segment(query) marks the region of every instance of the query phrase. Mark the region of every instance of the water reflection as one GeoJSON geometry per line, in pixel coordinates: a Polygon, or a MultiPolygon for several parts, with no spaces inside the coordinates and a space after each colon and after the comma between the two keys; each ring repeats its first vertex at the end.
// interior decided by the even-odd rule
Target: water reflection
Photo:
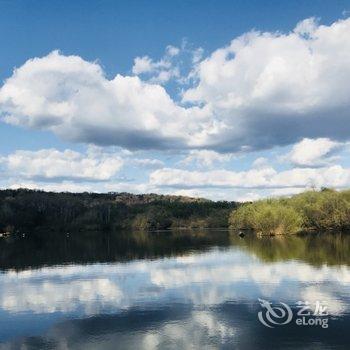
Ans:
{"type": "Polygon", "coordinates": [[[78,232],[60,235],[49,233],[34,233],[25,237],[19,236],[14,236],[4,239],[0,239],[0,269],[14,269],[18,270],[36,267],[72,263],[79,264],[86,263],[123,261],[135,259],[151,259],[181,254],[195,250],[202,250],[214,245],[225,246],[229,245],[229,238],[226,231],[196,231],[128,232],[110,232],[78,232]]]}
{"type": "MultiPolygon", "coordinates": [[[[0,274],[0,339],[3,348],[25,348],[128,349],[146,349],[231,348],[236,346],[243,349],[308,347],[313,348],[345,348],[350,340],[347,330],[349,326],[350,272],[344,252],[344,244],[348,242],[348,236],[332,236],[296,237],[274,240],[257,239],[252,236],[241,239],[228,233],[208,231],[187,236],[183,233],[164,236],[146,234],[130,238],[133,247],[144,247],[142,259],[125,259],[129,255],[137,256],[131,247],[125,255],[110,246],[108,258],[98,255],[102,262],[114,258],[113,263],[74,264],[55,266],[42,266],[36,269],[27,268],[21,271],[7,270],[0,274]],[[273,301],[283,301],[293,306],[298,300],[307,300],[311,303],[317,300],[326,302],[331,319],[329,329],[296,326],[291,324],[278,329],[268,329],[257,321],[258,297],[273,301]],[[314,253],[309,252],[310,247],[323,247],[326,241],[334,248],[339,247],[339,252],[324,248],[322,252],[314,253]],[[170,244],[176,242],[174,250],[164,248],[167,240],[170,244]],[[156,243],[156,236],[161,239],[156,243]],[[121,256],[123,261],[117,261],[121,256]]],[[[74,258],[72,251],[65,257],[74,258]]],[[[37,264],[45,260],[30,260],[37,264]]],[[[25,264],[22,258],[20,266],[24,268],[25,264]]],[[[53,259],[57,265],[58,254],[53,259]]],[[[91,250],[85,255],[91,258],[91,250]]]]}
{"type": "Polygon", "coordinates": [[[244,240],[239,238],[234,234],[230,234],[230,241],[232,245],[238,245],[252,253],[264,261],[269,262],[288,260],[302,260],[317,266],[326,264],[329,265],[350,265],[350,233],[335,233],[331,234],[321,233],[314,233],[312,234],[306,234],[302,236],[298,235],[293,235],[288,237],[284,236],[266,237],[257,237],[254,235],[247,235],[244,240]]]}

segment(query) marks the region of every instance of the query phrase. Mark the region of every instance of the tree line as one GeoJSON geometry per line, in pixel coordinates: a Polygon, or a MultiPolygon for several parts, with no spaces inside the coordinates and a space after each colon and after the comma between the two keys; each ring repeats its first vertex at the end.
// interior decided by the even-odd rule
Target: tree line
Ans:
{"type": "Polygon", "coordinates": [[[181,196],[171,196],[152,194],[137,195],[126,193],[60,193],[23,189],[16,190],[0,190],[0,232],[30,232],[38,230],[60,231],[95,230],[111,230],[126,229],[159,230],[180,227],[190,228],[201,227],[227,227],[230,212],[237,207],[237,203],[222,201],[216,202],[208,200],[181,196]]]}

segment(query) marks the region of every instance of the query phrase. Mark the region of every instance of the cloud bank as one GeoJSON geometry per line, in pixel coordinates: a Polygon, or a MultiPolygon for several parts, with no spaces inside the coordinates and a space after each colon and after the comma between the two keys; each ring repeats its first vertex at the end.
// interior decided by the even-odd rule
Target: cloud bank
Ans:
{"type": "MultiPolygon", "coordinates": [[[[256,150],[295,143],[303,138],[330,138],[337,141],[349,139],[350,131],[349,115],[350,97],[350,19],[339,20],[328,26],[319,24],[312,18],[299,23],[290,33],[252,31],[234,39],[229,45],[213,52],[210,56],[195,63],[190,75],[194,78],[195,84],[183,92],[182,102],[175,101],[162,86],[155,82],[143,81],[139,76],[124,76],[118,75],[108,80],[98,62],[88,62],[77,56],[67,56],[55,51],[44,57],[31,59],[14,71],[13,75],[5,81],[0,90],[0,112],[2,120],[8,123],[35,129],[49,130],[66,140],[104,145],[116,145],[128,148],[147,149],[205,149],[223,152],[245,150],[256,150]]],[[[136,74],[165,69],[171,71],[170,60],[156,62],[146,56],[135,59],[133,70],[136,74]]],[[[178,49],[170,46],[167,50],[168,57],[177,56],[178,49]]]]}
{"type": "Polygon", "coordinates": [[[165,168],[157,170],[151,173],[150,178],[150,183],[155,186],[189,188],[213,187],[257,189],[291,188],[330,187],[337,188],[350,187],[350,169],[337,165],[318,169],[312,168],[296,168],[282,171],[278,171],[269,166],[258,169],[252,169],[245,171],[213,170],[207,171],[193,171],[170,168],[165,168]]]}
{"type": "Polygon", "coordinates": [[[54,149],[44,149],[37,151],[29,151],[19,150],[4,157],[0,157],[0,164],[5,172],[12,174],[23,179],[40,179],[44,181],[74,180],[77,181],[104,181],[113,179],[122,167],[124,162],[122,158],[116,155],[88,152],[85,154],[70,150],[61,151],[54,149]]]}

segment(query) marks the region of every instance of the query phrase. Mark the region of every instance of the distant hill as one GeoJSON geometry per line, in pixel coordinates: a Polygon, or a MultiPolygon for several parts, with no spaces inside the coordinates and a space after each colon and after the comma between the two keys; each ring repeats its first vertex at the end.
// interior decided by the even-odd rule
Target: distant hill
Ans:
{"type": "Polygon", "coordinates": [[[155,193],[149,194],[133,194],[124,192],[118,193],[111,192],[107,195],[115,195],[114,199],[116,202],[120,202],[124,203],[128,205],[143,204],[147,204],[162,201],[174,202],[187,203],[198,203],[211,202],[210,200],[202,198],[197,198],[185,196],[165,195],[153,194],[155,193]]]}
{"type": "Polygon", "coordinates": [[[238,203],[222,201],[215,202],[202,198],[196,198],[181,196],[151,194],[109,193],[60,193],[21,189],[17,190],[0,190],[0,232],[32,232],[40,230],[63,232],[85,230],[113,230],[128,229],[157,230],[174,228],[219,227],[228,227],[228,215],[238,203]]]}

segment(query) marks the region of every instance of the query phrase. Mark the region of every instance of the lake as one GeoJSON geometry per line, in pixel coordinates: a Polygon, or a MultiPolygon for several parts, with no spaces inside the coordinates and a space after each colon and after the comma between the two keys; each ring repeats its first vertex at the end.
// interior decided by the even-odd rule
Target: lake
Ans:
{"type": "Polygon", "coordinates": [[[260,238],[250,234],[241,239],[235,234],[224,231],[200,230],[148,233],[143,232],[95,233],[73,233],[61,236],[40,233],[19,237],[0,239],[0,349],[243,349],[348,349],[350,342],[350,234],[315,234],[303,236],[260,238]]]}

